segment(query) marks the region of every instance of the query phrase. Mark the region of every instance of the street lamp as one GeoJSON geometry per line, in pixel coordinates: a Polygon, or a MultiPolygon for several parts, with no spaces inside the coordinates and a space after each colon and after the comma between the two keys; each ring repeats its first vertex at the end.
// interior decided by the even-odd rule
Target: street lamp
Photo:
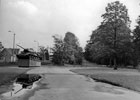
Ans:
{"type": "Polygon", "coordinates": [[[12,58],[12,62],[14,62],[14,55],[15,43],[15,35],[16,35],[13,31],[9,30],[8,32],[13,33],[13,47],[12,58]]]}
{"type": "Polygon", "coordinates": [[[37,43],[37,52],[39,52],[39,42],[35,40],[33,41],[37,43]]]}

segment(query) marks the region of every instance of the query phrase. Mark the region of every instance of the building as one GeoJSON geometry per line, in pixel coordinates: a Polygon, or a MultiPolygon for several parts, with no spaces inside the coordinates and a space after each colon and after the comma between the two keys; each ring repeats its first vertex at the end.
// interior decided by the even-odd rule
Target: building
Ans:
{"type": "Polygon", "coordinates": [[[17,60],[17,59],[16,55],[19,54],[19,49],[15,48],[17,49],[8,48],[4,48],[0,53],[0,62],[8,62],[6,63],[11,62],[16,62],[17,60]],[[14,54],[13,55],[13,53],[14,53],[14,54]]]}

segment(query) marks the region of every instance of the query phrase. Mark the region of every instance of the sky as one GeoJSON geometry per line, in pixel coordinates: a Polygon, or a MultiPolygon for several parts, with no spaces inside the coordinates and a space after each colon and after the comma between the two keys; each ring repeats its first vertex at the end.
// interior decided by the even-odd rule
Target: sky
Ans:
{"type": "MultiPolygon", "coordinates": [[[[47,47],[52,47],[54,43],[53,44],[53,40],[52,36],[56,34],[60,34],[63,38],[66,32],[71,32],[75,34],[78,38],[81,46],[84,48],[87,42],[87,40],[89,40],[93,30],[95,30],[100,24],[103,20],[101,16],[101,15],[105,13],[105,8],[107,4],[117,0],[0,0],[0,41],[3,43],[4,47],[8,48],[13,46],[13,33],[15,33],[16,39],[15,37],[16,43],[26,48],[32,48],[37,49],[38,44],[39,45],[47,47]],[[10,30],[12,32],[7,32],[10,30]]],[[[140,1],[138,0],[118,0],[122,3],[127,6],[129,16],[132,22],[131,25],[131,29],[135,29],[134,28],[136,24],[136,20],[140,14],[140,1]]]]}

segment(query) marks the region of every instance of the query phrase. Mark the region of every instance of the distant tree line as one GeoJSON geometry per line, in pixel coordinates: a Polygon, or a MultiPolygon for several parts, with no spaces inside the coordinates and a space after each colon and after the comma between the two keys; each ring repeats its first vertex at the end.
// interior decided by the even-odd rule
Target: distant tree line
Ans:
{"type": "Polygon", "coordinates": [[[54,64],[63,65],[66,63],[67,64],[82,64],[82,60],[83,54],[82,47],[81,49],[80,45],[78,41],[78,39],[73,33],[69,32],[68,32],[64,35],[66,36],[63,38],[61,36],[57,35],[53,36],[54,40],[54,47],[52,48],[53,54],[52,61],[54,64]]]}
{"type": "Polygon", "coordinates": [[[103,20],[99,26],[93,31],[90,37],[90,39],[87,43],[86,48],[85,46],[85,51],[84,55],[86,60],[96,63],[100,64],[104,64],[114,68],[115,69],[117,69],[119,65],[127,66],[128,65],[133,65],[134,68],[136,68],[140,60],[140,15],[137,20],[137,25],[134,30],[131,30],[130,27],[131,22],[129,17],[128,14],[128,10],[125,5],[124,5],[118,1],[116,1],[114,2],[108,3],[107,7],[105,9],[106,13],[101,16],[103,19],[103,20]]]}

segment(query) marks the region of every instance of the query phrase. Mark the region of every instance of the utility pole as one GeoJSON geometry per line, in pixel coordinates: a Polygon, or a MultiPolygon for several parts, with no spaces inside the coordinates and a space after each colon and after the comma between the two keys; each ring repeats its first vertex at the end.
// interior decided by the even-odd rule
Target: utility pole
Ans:
{"type": "Polygon", "coordinates": [[[37,43],[37,52],[39,52],[39,42],[35,40],[33,41],[37,43]]]}
{"type": "Polygon", "coordinates": [[[14,58],[15,54],[15,32],[13,35],[13,63],[15,60],[14,61],[15,56],[14,58]]]}
{"type": "Polygon", "coordinates": [[[15,50],[15,36],[16,34],[12,31],[8,30],[10,31],[7,31],[13,33],[13,44],[12,57],[12,62],[14,62],[14,58],[15,50]]]}

